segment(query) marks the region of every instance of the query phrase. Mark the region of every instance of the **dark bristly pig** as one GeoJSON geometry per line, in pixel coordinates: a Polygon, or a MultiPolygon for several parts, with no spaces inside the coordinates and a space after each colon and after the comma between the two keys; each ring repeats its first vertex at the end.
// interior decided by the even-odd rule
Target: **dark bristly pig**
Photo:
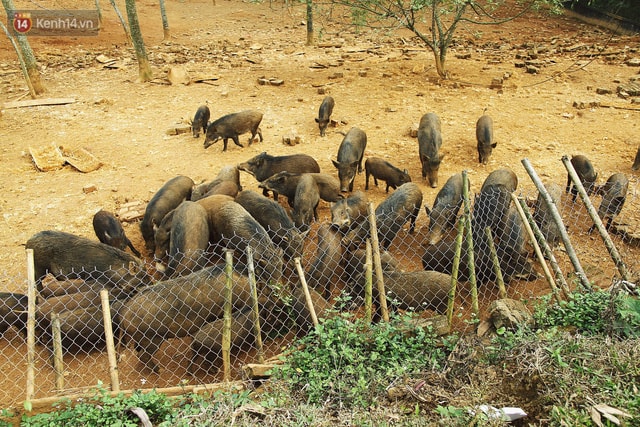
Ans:
{"type": "MultiPolygon", "coordinates": [[[[533,218],[551,249],[555,248],[559,244],[561,233],[554,219],[553,215],[542,194],[539,193],[534,206],[533,218]]],[[[562,188],[557,183],[548,183],[544,186],[552,201],[559,210],[562,194],[562,188]]]]}
{"type": "MultiPolygon", "coordinates": [[[[265,151],[258,155],[238,165],[238,169],[251,174],[258,182],[262,182],[280,172],[285,171],[292,173],[320,173],[320,168],[316,160],[311,156],[304,154],[297,154],[281,156],[274,156],[268,155],[265,151]]],[[[268,196],[268,189],[264,188],[263,195],[268,196]]],[[[278,193],[274,191],[274,199],[278,200],[278,193]]],[[[295,192],[295,188],[291,192],[295,192]]]]}
{"type": "Polygon", "coordinates": [[[315,120],[318,124],[321,138],[325,136],[327,126],[330,122],[330,117],[332,113],[335,104],[334,99],[330,96],[326,96],[323,100],[319,108],[318,116],[315,120]]]}
{"type": "Polygon", "coordinates": [[[209,236],[208,217],[207,212],[203,206],[195,202],[185,201],[175,209],[171,228],[169,252],[169,261],[165,273],[167,277],[174,277],[189,274],[200,269],[204,268],[207,262],[206,252],[209,244],[209,236]]]}
{"type": "Polygon", "coordinates": [[[342,255],[341,235],[338,230],[325,222],[319,226],[317,233],[317,239],[318,243],[315,256],[305,274],[308,286],[321,293],[324,298],[330,300],[332,289],[332,285],[339,269],[342,255]]]}
{"type": "Polygon", "coordinates": [[[314,180],[318,188],[320,199],[331,203],[340,200],[344,197],[340,190],[340,182],[334,177],[328,174],[320,173],[293,173],[286,171],[282,171],[260,183],[259,187],[265,190],[269,190],[282,195],[288,198],[288,203],[292,208],[295,204],[295,196],[298,185],[301,179],[307,175],[311,176],[314,180]]]}
{"type": "MultiPolygon", "coordinates": [[[[379,242],[382,249],[387,250],[399,232],[407,221],[410,221],[409,234],[414,234],[416,220],[422,205],[423,195],[418,185],[410,182],[402,185],[395,191],[379,204],[375,211],[379,242]]],[[[361,246],[370,234],[370,225],[367,219],[356,228],[350,231],[345,235],[344,243],[349,249],[361,246]]]]}
{"type": "Polygon", "coordinates": [[[240,183],[240,174],[237,166],[229,165],[222,167],[216,178],[211,181],[197,185],[193,188],[190,200],[195,201],[213,194],[226,194],[232,197],[236,196],[238,192],[242,191],[242,187],[240,183]]]}
{"type": "Polygon", "coordinates": [[[42,278],[48,273],[60,280],[76,278],[93,279],[102,283],[114,294],[122,293],[127,294],[133,293],[139,287],[149,283],[150,279],[141,260],[117,248],[68,233],[48,230],[34,234],[26,243],[26,249],[33,249],[34,255],[34,266],[37,289],[42,290],[42,278]]]}
{"type": "Polygon", "coordinates": [[[243,147],[239,140],[238,136],[251,131],[251,136],[247,145],[251,145],[257,133],[261,143],[263,139],[261,130],[259,126],[263,117],[261,112],[253,110],[247,110],[239,112],[229,114],[219,118],[208,125],[205,137],[204,148],[207,148],[222,138],[223,140],[223,151],[227,151],[228,140],[230,137],[237,146],[243,147]]]}
{"type": "Polygon", "coordinates": [[[487,164],[493,150],[497,144],[494,140],[493,127],[493,121],[491,117],[485,113],[476,121],[476,128],[477,148],[479,159],[479,163],[483,164],[487,164]]]}
{"type": "Polygon", "coordinates": [[[302,258],[306,234],[301,232],[295,228],[294,224],[282,206],[278,203],[254,191],[246,190],[239,193],[235,198],[235,202],[239,204],[257,220],[265,229],[275,244],[284,250],[285,261],[290,261],[297,257],[302,258]]]}
{"type": "MultiPolygon", "coordinates": [[[[120,313],[123,338],[126,342],[133,341],[138,357],[144,368],[156,372],[160,370],[153,357],[166,339],[194,335],[206,322],[211,322],[223,316],[225,299],[225,288],[227,280],[225,265],[221,264],[206,268],[188,275],[161,281],[144,289],[126,301],[120,313]]],[[[251,299],[251,290],[248,277],[233,273],[232,303],[236,310],[245,307],[251,299]]]]}
{"type": "Polygon", "coordinates": [[[3,335],[9,327],[14,326],[21,333],[26,336],[26,331],[28,303],[28,299],[27,295],[11,292],[0,292],[0,335],[3,335]]]}
{"type": "Polygon", "coordinates": [[[331,224],[343,232],[345,232],[356,227],[367,219],[368,211],[368,206],[369,202],[365,193],[361,191],[356,191],[346,198],[339,200],[331,205],[331,224]]]}
{"type": "Polygon", "coordinates": [[[146,247],[153,253],[155,252],[154,229],[158,227],[167,213],[174,209],[184,201],[190,199],[191,194],[194,183],[192,179],[188,177],[179,175],[168,181],[156,192],[147,205],[140,226],[141,231],[146,247]]]}
{"type": "Polygon", "coordinates": [[[101,242],[117,248],[124,251],[128,246],[137,257],[142,256],[135,248],[127,237],[121,223],[111,212],[100,210],[93,216],[93,227],[97,237],[101,242]]]}
{"type": "Polygon", "coordinates": [[[208,124],[209,124],[210,115],[210,111],[208,105],[201,105],[197,110],[191,123],[192,134],[194,138],[199,138],[201,129],[206,134],[208,124]]]}
{"type": "Polygon", "coordinates": [[[280,280],[283,270],[283,250],[275,245],[264,228],[247,210],[227,196],[214,195],[200,200],[196,203],[202,204],[207,211],[211,242],[226,248],[234,250],[234,256],[241,264],[246,258],[246,252],[247,246],[251,246],[253,250],[253,259],[257,280],[264,282],[272,281],[276,282],[280,280]]]}
{"type": "Polygon", "coordinates": [[[333,165],[338,169],[338,173],[340,184],[340,189],[342,192],[353,191],[354,182],[356,173],[362,173],[362,161],[367,143],[367,137],[364,131],[356,127],[352,127],[343,139],[339,147],[337,155],[337,160],[332,160],[333,165]]]}
{"type": "MultiPolygon", "coordinates": [[[[616,173],[611,175],[600,191],[603,195],[598,211],[599,217],[603,220],[607,220],[605,227],[608,231],[610,228],[613,220],[621,211],[625,203],[629,182],[625,174],[621,173],[616,173]]],[[[595,229],[595,224],[589,228],[589,234],[595,229]]]]}
{"type": "Polygon", "coordinates": [[[365,160],[365,169],[366,179],[365,190],[369,190],[369,180],[370,176],[373,176],[375,186],[378,186],[378,179],[386,182],[386,193],[388,193],[390,188],[395,189],[405,183],[412,181],[406,169],[402,170],[388,162],[380,158],[372,157],[365,160]]]}
{"type": "MultiPolygon", "coordinates": [[[[571,163],[588,196],[594,193],[596,189],[597,174],[590,160],[585,155],[576,155],[571,158],[571,163]]],[[[565,190],[566,193],[572,193],[572,201],[575,201],[578,194],[578,190],[573,183],[569,174],[567,174],[567,184],[565,190]]]]}
{"type": "Polygon", "coordinates": [[[428,244],[434,244],[441,240],[444,234],[454,227],[457,219],[457,216],[463,201],[463,181],[461,172],[451,176],[436,196],[432,210],[425,204],[425,210],[430,219],[429,224],[427,238],[428,244]]]}
{"type": "Polygon", "coordinates": [[[418,130],[419,155],[422,166],[422,180],[427,179],[427,181],[432,188],[436,188],[438,184],[438,171],[444,155],[439,153],[442,144],[441,125],[440,120],[435,113],[427,113],[421,117],[418,130]]]}
{"type": "Polygon", "coordinates": [[[296,188],[294,204],[292,213],[292,217],[295,225],[300,229],[307,228],[313,221],[318,219],[317,208],[320,200],[319,187],[311,174],[302,174],[300,179],[296,188]]]}
{"type": "Polygon", "coordinates": [[[633,171],[640,169],[640,147],[638,147],[635,157],[634,162],[632,166],[632,170],[635,170],[633,171]]]}

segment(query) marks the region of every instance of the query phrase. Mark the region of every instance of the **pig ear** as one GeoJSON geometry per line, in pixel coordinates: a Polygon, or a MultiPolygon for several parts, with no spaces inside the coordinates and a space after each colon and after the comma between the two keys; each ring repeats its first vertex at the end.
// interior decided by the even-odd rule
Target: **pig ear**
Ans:
{"type": "Polygon", "coordinates": [[[138,265],[133,261],[129,261],[128,268],[129,274],[135,275],[136,274],[140,271],[140,269],[138,265]]]}
{"type": "Polygon", "coordinates": [[[106,232],[104,234],[107,239],[112,239],[112,237],[108,234],[110,233],[106,232]]]}
{"type": "Polygon", "coordinates": [[[497,144],[498,143],[495,143],[491,144],[492,149],[493,148],[496,148],[497,144]]]}
{"type": "Polygon", "coordinates": [[[425,207],[425,210],[428,216],[429,215],[431,214],[431,210],[427,205],[423,206],[425,207]]]}
{"type": "Polygon", "coordinates": [[[303,238],[306,238],[310,232],[311,228],[307,228],[306,230],[302,231],[301,229],[300,234],[303,238]]]}
{"type": "Polygon", "coordinates": [[[443,154],[440,154],[439,156],[439,160],[442,161],[442,160],[445,156],[444,152],[443,154]]]}
{"type": "Polygon", "coordinates": [[[332,160],[333,165],[337,168],[339,168],[339,163],[332,159],[331,162],[332,160]]]}
{"type": "Polygon", "coordinates": [[[318,123],[319,123],[319,119],[317,118],[315,118],[315,122],[318,123]]]}

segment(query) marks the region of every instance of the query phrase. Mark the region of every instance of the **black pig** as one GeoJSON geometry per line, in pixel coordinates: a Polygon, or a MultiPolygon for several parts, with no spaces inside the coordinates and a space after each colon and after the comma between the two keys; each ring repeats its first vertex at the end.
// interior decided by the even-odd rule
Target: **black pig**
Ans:
{"type": "Polygon", "coordinates": [[[493,150],[497,144],[494,140],[493,131],[493,121],[491,117],[486,114],[484,114],[477,120],[476,127],[477,149],[479,157],[479,163],[483,164],[487,164],[493,150]]]}
{"type": "Polygon", "coordinates": [[[314,120],[318,123],[320,134],[323,138],[325,135],[326,129],[330,121],[330,117],[332,113],[335,104],[334,99],[330,96],[326,96],[323,100],[319,108],[318,117],[314,120]]]}
{"type": "MultiPolygon", "coordinates": [[[[590,195],[596,190],[596,180],[598,175],[589,159],[583,155],[574,155],[570,161],[587,194],[590,195]]],[[[565,190],[566,193],[572,192],[572,201],[575,201],[578,193],[577,189],[573,183],[569,174],[567,176],[567,184],[565,190]]]]}
{"type": "Polygon", "coordinates": [[[425,204],[425,210],[430,219],[427,238],[428,244],[434,244],[441,240],[444,233],[448,231],[454,227],[457,217],[459,211],[463,201],[463,185],[462,174],[458,173],[451,176],[436,196],[433,207],[431,210],[425,204]]]}
{"type": "Polygon", "coordinates": [[[374,179],[374,185],[378,186],[378,179],[382,180],[386,182],[386,192],[388,193],[390,187],[394,189],[407,182],[411,182],[411,178],[409,175],[407,170],[402,170],[382,159],[374,157],[370,157],[365,162],[365,169],[366,179],[365,190],[369,190],[369,179],[372,175],[374,179]]]}
{"type": "Polygon", "coordinates": [[[337,157],[337,161],[332,160],[333,165],[337,168],[340,182],[340,189],[342,192],[353,191],[354,182],[356,173],[362,173],[362,161],[367,142],[367,137],[365,132],[353,126],[343,139],[339,147],[337,157]]]}
{"type": "Polygon", "coordinates": [[[223,147],[223,151],[227,150],[228,139],[231,138],[237,146],[244,147],[240,144],[238,136],[251,131],[251,136],[248,143],[250,146],[257,133],[261,143],[263,139],[261,130],[259,126],[263,116],[263,113],[253,110],[246,110],[226,115],[216,120],[208,125],[204,145],[205,149],[215,143],[218,139],[222,138],[224,143],[223,147]]]}
{"type": "Polygon", "coordinates": [[[426,179],[432,188],[437,187],[439,166],[445,155],[438,152],[442,144],[441,126],[440,121],[437,115],[433,113],[427,113],[421,117],[418,130],[419,155],[422,166],[422,180],[426,179]]]}
{"type": "Polygon", "coordinates": [[[199,138],[200,133],[200,129],[202,129],[203,133],[206,133],[209,122],[210,116],[210,111],[207,105],[201,105],[197,110],[191,123],[191,127],[194,138],[199,138]]]}
{"type": "Polygon", "coordinates": [[[132,244],[130,240],[128,239],[120,222],[112,213],[100,209],[93,217],[93,227],[97,237],[101,242],[117,248],[124,251],[128,246],[137,257],[141,257],[141,255],[132,244]]]}

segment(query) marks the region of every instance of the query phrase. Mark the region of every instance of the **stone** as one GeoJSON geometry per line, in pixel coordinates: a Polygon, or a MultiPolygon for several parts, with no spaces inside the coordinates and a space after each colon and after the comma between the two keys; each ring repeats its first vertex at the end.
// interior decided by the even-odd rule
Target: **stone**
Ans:
{"type": "Polygon", "coordinates": [[[521,301],[505,298],[493,302],[489,308],[490,318],[493,324],[496,329],[504,328],[511,329],[515,329],[523,325],[532,325],[534,321],[531,312],[521,301]]]}

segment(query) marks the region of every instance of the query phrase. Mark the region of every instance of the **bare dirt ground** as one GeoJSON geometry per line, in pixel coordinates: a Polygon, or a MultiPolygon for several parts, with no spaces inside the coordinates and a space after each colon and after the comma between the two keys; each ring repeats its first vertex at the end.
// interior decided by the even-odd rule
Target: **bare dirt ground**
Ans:
{"type": "MultiPolygon", "coordinates": [[[[199,182],[213,178],[223,165],[236,164],[264,151],[274,155],[305,153],[316,157],[323,172],[336,173],[331,163],[344,132],[357,125],[368,134],[366,157],[378,156],[406,169],[423,190],[425,203],[431,205],[438,191],[421,182],[416,140],[407,132],[427,112],[436,112],[442,121],[444,159],[440,171],[441,185],[452,174],[466,169],[475,192],[490,171],[508,166],[518,173],[522,195],[535,198],[535,190],[520,162],[527,157],[543,179],[565,185],[566,173],[560,159],[563,155],[586,154],[593,162],[603,183],[611,173],[626,172],[632,184],[620,221],[638,224],[637,176],[630,170],[640,139],[638,105],[616,96],[616,86],[638,76],[638,68],[626,65],[627,60],[640,57],[638,36],[621,36],[566,16],[531,15],[498,27],[461,26],[447,58],[451,80],[438,79],[431,53],[406,31],[387,33],[356,32],[318,19],[315,25],[321,35],[318,46],[305,46],[304,7],[222,0],[215,6],[205,0],[184,2],[169,0],[167,6],[172,38],[164,41],[157,2],[137,1],[143,34],[156,81],[140,84],[136,60],[113,11],[105,5],[103,29],[97,37],[30,39],[41,69],[48,97],[73,97],[75,104],[4,109],[0,118],[1,164],[0,286],[6,291],[24,291],[26,274],[24,242],[37,231],[55,229],[93,238],[91,219],[100,208],[115,212],[128,201],[148,201],[164,182],[181,173],[199,182]],[[220,142],[205,151],[202,140],[188,134],[169,136],[164,131],[191,118],[199,105],[208,102],[213,118],[250,108],[264,112],[262,142],[241,148],[231,144],[225,153],[220,142]],[[105,164],[100,169],[84,175],[70,166],[51,172],[38,172],[28,150],[51,144],[88,150],[105,164]],[[493,118],[498,146],[487,166],[478,165],[475,143],[475,122],[485,108],[493,118]],[[314,118],[322,98],[320,87],[335,98],[334,118],[342,122],[321,139],[314,118]],[[192,76],[203,75],[217,78],[208,84],[164,85],[168,68],[183,65],[192,76]],[[539,62],[539,73],[532,74],[517,66],[527,55],[539,62]],[[109,70],[95,59],[100,54],[117,60],[121,67],[109,70]],[[293,148],[282,143],[283,135],[299,134],[303,141],[293,148]],[[283,79],[282,86],[258,85],[259,77],[283,79]],[[489,88],[495,78],[504,79],[502,89],[489,88]],[[598,88],[611,89],[611,94],[596,94],[598,88]],[[587,108],[574,108],[574,102],[585,103],[587,108]],[[97,190],[86,193],[82,189],[94,186],[97,190]]],[[[604,285],[616,273],[598,238],[584,234],[589,225],[583,209],[565,200],[563,213],[587,271],[604,285]]],[[[26,90],[11,44],[4,38],[0,39],[0,103],[25,98],[26,90]]],[[[420,269],[420,244],[428,218],[422,213],[418,220],[419,234],[395,248],[406,269],[420,269]]],[[[86,385],[96,384],[93,360],[103,355],[92,355],[68,369],[86,385]]],[[[22,368],[24,348],[17,335],[3,345],[9,363],[22,368]]],[[[513,293],[524,299],[547,292],[543,281],[513,285],[513,293]]],[[[144,248],[137,223],[126,224],[125,231],[138,249],[144,248]]],[[[142,387],[146,381],[136,375],[126,376],[122,367],[123,388],[142,387]]],[[[20,385],[8,396],[22,396],[21,370],[14,370],[5,380],[20,385]]],[[[636,249],[624,246],[623,253],[632,270],[638,268],[636,249]]],[[[368,197],[377,204],[386,196],[382,187],[370,189],[368,197]]],[[[242,184],[247,189],[258,189],[253,177],[243,173],[242,184]]],[[[330,217],[328,204],[320,204],[321,222],[330,217]]],[[[32,3],[15,0],[16,8],[33,9],[32,3]]],[[[69,5],[55,1],[40,3],[56,9],[69,5]]],[[[356,177],[355,189],[364,189],[364,175],[356,177]]],[[[167,371],[182,369],[167,360],[167,371]]],[[[177,381],[169,380],[156,386],[174,385],[177,381]]],[[[488,292],[485,303],[496,295],[488,292]]]]}

